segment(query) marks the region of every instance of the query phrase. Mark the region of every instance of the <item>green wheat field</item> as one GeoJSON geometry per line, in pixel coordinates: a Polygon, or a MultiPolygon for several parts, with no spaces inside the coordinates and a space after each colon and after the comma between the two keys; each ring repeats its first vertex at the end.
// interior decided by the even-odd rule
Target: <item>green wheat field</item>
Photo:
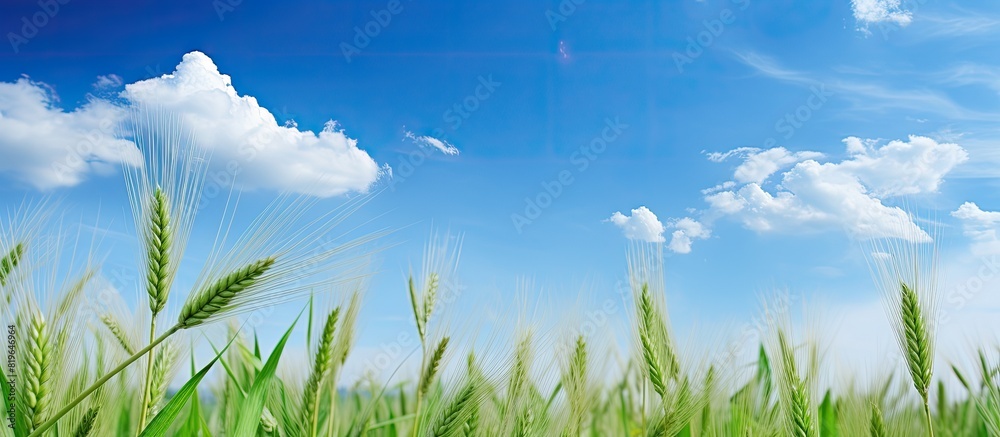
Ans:
{"type": "Polygon", "coordinates": [[[709,348],[679,342],[669,319],[663,279],[664,264],[657,245],[633,245],[627,252],[629,286],[624,317],[631,328],[629,336],[610,345],[592,340],[583,330],[551,333],[526,324],[515,332],[481,334],[491,340],[465,345],[442,320],[441,288],[458,263],[459,244],[429,242],[427,251],[413,260],[424,268],[398,285],[398,298],[412,305],[412,329],[420,348],[388,367],[401,368],[404,360],[419,361],[419,373],[387,382],[375,378],[346,385],[339,378],[351,356],[361,307],[378,304],[365,300],[367,268],[387,230],[345,240],[325,237],[342,234],[338,226],[369,197],[361,196],[316,219],[301,220],[312,205],[308,199],[284,196],[244,227],[228,217],[218,224],[219,239],[191,290],[177,290],[173,283],[194,221],[207,158],[189,145],[178,121],[148,108],[132,113],[130,129],[146,159],[145,166],[127,167],[125,177],[141,251],[137,254],[143,286],[140,304],[130,309],[119,296],[92,296],[102,276],[100,254],[77,235],[52,235],[59,217],[53,202],[29,203],[10,213],[0,229],[0,270],[7,357],[3,385],[6,435],[27,436],[665,436],[1000,436],[999,350],[988,344],[960,359],[979,364],[963,369],[935,361],[936,252],[932,245],[884,241],[872,243],[880,255],[869,260],[876,289],[880,291],[903,371],[865,379],[863,383],[833,383],[821,373],[824,344],[797,321],[798,313],[782,294],[764,298],[760,316],[745,326],[757,341],[748,353],[740,342],[723,342],[714,353],[690,352],[709,348]],[[292,301],[302,308],[273,349],[262,348],[251,326],[255,314],[292,301]],[[311,363],[293,377],[276,372],[290,337],[304,331],[311,363]],[[194,344],[209,344],[215,355],[208,361],[195,359],[194,344]],[[946,392],[945,377],[961,380],[960,392],[946,392]],[[623,365],[607,365],[616,356],[623,365]]]}

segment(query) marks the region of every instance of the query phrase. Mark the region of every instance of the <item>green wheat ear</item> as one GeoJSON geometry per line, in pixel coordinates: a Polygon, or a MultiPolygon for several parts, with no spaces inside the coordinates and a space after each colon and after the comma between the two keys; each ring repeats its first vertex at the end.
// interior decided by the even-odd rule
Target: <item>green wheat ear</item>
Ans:
{"type": "Polygon", "coordinates": [[[451,400],[444,409],[443,413],[434,424],[432,435],[436,437],[441,436],[453,436],[464,435],[469,420],[473,415],[472,409],[475,405],[474,397],[476,392],[476,387],[475,380],[471,380],[466,386],[455,398],[451,400]]]}
{"type": "Polygon", "coordinates": [[[227,308],[232,299],[247,288],[255,284],[275,263],[276,257],[269,257],[250,264],[220,279],[212,285],[195,294],[191,295],[183,307],[178,320],[178,326],[187,328],[201,324],[207,319],[227,308]]]}
{"type": "Polygon", "coordinates": [[[322,390],[333,365],[334,355],[334,346],[336,326],[339,319],[340,309],[338,306],[327,316],[319,342],[312,371],[306,383],[303,401],[303,420],[309,431],[308,436],[314,436],[318,435],[319,406],[322,390]]]}
{"type": "Polygon", "coordinates": [[[907,361],[907,365],[913,380],[914,386],[925,402],[927,398],[932,374],[932,361],[930,341],[930,334],[921,307],[917,293],[905,283],[901,283],[901,299],[900,303],[901,319],[903,325],[906,344],[905,350],[907,361]]]}
{"type": "Polygon", "coordinates": [[[883,415],[881,409],[876,404],[872,403],[871,405],[870,424],[869,428],[871,437],[887,437],[887,432],[883,415]]]}
{"type": "Polygon", "coordinates": [[[437,345],[420,380],[419,390],[421,395],[426,395],[432,383],[434,378],[438,372],[449,341],[449,337],[444,337],[437,345]]]}
{"type": "Polygon", "coordinates": [[[799,377],[795,359],[794,352],[783,331],[777,330],[778,344],[782,362],[781,370],[787,392],[787,398],[780,400],[786,404],[786,412],[792,435],[799,437],[813,437],[818,436],[814,425],[809,397],[805,382],[799,377]]]}
{"type": "Polygon", "coordinates": [[[164,192],[158,186],[153,194],[152,205],[150,213],[150,227],[147,236],[148,263],[147,276],[147,290],[150,308],[154,317],[162,311],[165,306],[170,287],[169,280],[169,261],[171,242],[171,232],[169,218],[169,206],[164,192]]]}
{"type": "Polygon", "coordinates": [[[135,349],[128,335],[114,316],[110,313],[106,313],[99,316],[99,318],[104,325],[109,331],[123,349],[126,352],[130,355],[135,354],[135,349]]]}
{"type": "Polygon", "coordinates": [[[30,321],[25,379],[27,387],[24,387],[29,415],[28,419],[29,425],[29,432],[40,426],[45,420],[51,396],[50,390],[51,372],[54,359],[49,331],[45,321],[41,314],[33,314],[30,321]]]}
{"type": "Polygon", "coordinates": [[[93,428],[98,412],[97,407],[92,407],[87,410],[76,429],[72,435],[74,437],[85,437],[89,436],[93,428]]]}
{"type": "Polygon", "coordinates": [[[18,243],[14,247],[3,259],[0,259],[0,285],[6,285],[6,280],[9,275],[18,264],[23,255],[24,247],[22,243],[18,243]]]}
{"type": "MultiPolygon", "coordinates": [[[[23,256],[24,251],[24,247],[22,243],[18,243],[14,247],[4,258],[0,259],[0,286],[5,286],[9,276],[17,266],[23,256]]],[[[13,292],[9,291],[5,293],[5,299],[8,306],[11,302],[13,292]]]]}

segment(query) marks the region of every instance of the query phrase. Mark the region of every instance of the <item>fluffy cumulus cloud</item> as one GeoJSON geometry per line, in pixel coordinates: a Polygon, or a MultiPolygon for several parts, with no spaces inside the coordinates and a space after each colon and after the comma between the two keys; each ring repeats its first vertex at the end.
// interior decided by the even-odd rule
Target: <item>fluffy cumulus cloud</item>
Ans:
{"type": "Polygon", "coordinates": [[[109,173],[120,163],[133,164],[141,162],[138,151],[130,141],[118,139],[117,128],[124,110],[103,100],[93,99],[72,111],[66,111],[59,107],[58,96],[46,85],[23,78],[11,83],[0,82],[0,172],[16,180],[42,190],[73,186],[85,180],[92,173],[109,173]]]}
{"type": "Polygon", "coordinates": [[[151,105],[176,112],[191,129],[199,144],[209,148],[214,166],[224,170],[239,167],[238,181],[243,187],[251,189],[260,188],[326,197],[353,191],[366,191],[380,176],[382,169],[368,154],[333,121],[328,122],[321,132],[301,131],[294,124],[280,125],[271,112],[260,105],[254,97],[238,94],[228,75],[223,74],[209,57],[198,51],[185,55],[173,73],[127,85],[123,96],[133,103],[151,105]]]}
{"type": "Polygon", "coordinates": [[[912,14],[901,6],[901,0],[851,0],[853,14],[861,29],[867,29],[868,25],[883,23],[889,23],[900,26],[907,26],[912,20],[912,14]]]}
{"type": "Polygon", "coordinates": [[[961,221],[963,228],[963,233],[972,240],[972,252],[977,255],[983,255],[1000,254],[1000,243],[997,239],[998,228],[1000,228],[1000,212],[994,211],[984,211],[974,202],[966,202],[950,214],[961,221]]]}
{"type": "MultiPolygon", "coordinates": [[[[58,107],[58,98],[49,87],[24,78],[12,83],[0,83],[0,172],[41,189],[48,189],[76,185],[94,173],[111,172],[118,165],[138,165],[142,161],[134,144],[122,136],[119,128],[127,114],[127,105],[148,105],[176,113],[190,129],[198,144],[206,148],[212,163],[211,173],[229,181],[235,179],[243,188],[282,191],[326,197],[353,191],[364,192],[382,175],[388,173],[388,167],[381,167],[332,120],[319,132],[299,130],[294,123],[280,125],[270,111],[260,105],[254,97],[237,94],[228,75],[222,74],[210,58],[199,51],[185,55],[173,73],[126,85],[118,104],[90,96],[87,103],[69,112],[58,107]]],[[[120,76],[99,76],[94,89],[114,88],[123,84],[120,76]]]]}
{"type": "Polygon", "coordinates": [[[810,159],[818,159],[824,157],[822,153],[807,151],[793,153],[782,147],[778,147],[765,150],[755,148],[743,147],[724,153],[713,153],[709,155],[709,159],[715,162],[721,162],[732,157],[738,157],[744,160],[736,169],[734,173],[735,182],[761,184],[776,172],[798,162],[810,159]]]}
{"type": "Polygon", "coordinates": [[[455,146],[443,140],[429,136],[422,136],[416,135],[412,132],[406,131],[404,135],[406,139],[409,139],[414,143],[422,147],[429,147],[439,151],[446,155],[457,155],[461,152],[455,146]]]}
{"type": "Polygon", "coordinates": [[[664,234],[665,228],[654,213],[645,206],[641,206],[631,211],[631,215],[627,216],[620,212],[616,212],[607,220],[621,228],[626,238],[639,241],[658,243],[665,242],[664,234]]]}
{"type": "Polygon", "coordinates": [[[689,217],[685,217],[672,223],[671,227],[675,228],[671,235],[671,240],[667,248],[676,253],[685,254],[690,253],[692,244],[695,239],[705,239],[710,237],[710,230],[701,223],[689,217]]]}
{"type": "MultiPolygon", "coordinates": [[[[968,159],[968,153],[957,144],[940,142],[922,136],[910,136],[907,141],[897,140],[886,143],[850,137],[844,140],[848,157],[838,162],[820,162],[821,154],[814,152],[790,152],[782,148],[761,150],[743,148],[724,153],[709,154],[709,160],[720,162],[736,155],[743,160],[736,169],[732,181],[702,191],[708,207],[702,211],[698,230],[707,234],[714,220],[729,218],[740,223],[746,228],[758,232],[798,232],[842,229],[855,238],[900,238],[917,241],[930,241],[930,236],[920,228],[904,210],[883,203],[889,197],[936,192],[950,171],[968,159]],[[766,183],[766,179],[780,172],[779,181],[773,187],[766,183]]],[[[677,247],[690,249],[691,239],[679,238],[677,247]]]]}

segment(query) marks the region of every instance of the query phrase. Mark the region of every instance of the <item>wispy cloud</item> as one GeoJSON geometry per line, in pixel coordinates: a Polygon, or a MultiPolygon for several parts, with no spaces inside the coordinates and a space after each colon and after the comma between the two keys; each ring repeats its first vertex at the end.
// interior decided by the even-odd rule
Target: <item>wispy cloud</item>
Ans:
{"type": "Polygon", "coordinates": [[[431,136],[419,136],[410,131],[405,131],[404,137],[411,140],[414,143],[422,147],[431,147],[446,155],[459,155],[460,151],[453,145],[444,140],[439,139],[431,136]]]}
{"type": "Polygon", "coordinates": [[[812,74],[785,67],[772,58],[755,52],[736,53],[737,59],[763,75],[778,80],[804,86],[823,86],[850,103],[853,111],[863,111],[884,112],[892,110],[903,110],[923,114],[936,114],[944,118],[971,121],[1000,121],[1000,114],[971,109],[957,103],[942,92],[916,87],[903,89],[878,82],[877,75],[862,75],[860,71],[854,70],[851,77],[830,77],[820,74],[812,74]]]}
{"type": "Polygon", "coordinates": [[[1000,18],[985,15],[981,12],[958,9],[957,13],[937,14],[925,14],[920,17],[921,29],[913,34],[919,38],[949,38],[971,36],[982,36],[1000,33],[1000,18]]]}

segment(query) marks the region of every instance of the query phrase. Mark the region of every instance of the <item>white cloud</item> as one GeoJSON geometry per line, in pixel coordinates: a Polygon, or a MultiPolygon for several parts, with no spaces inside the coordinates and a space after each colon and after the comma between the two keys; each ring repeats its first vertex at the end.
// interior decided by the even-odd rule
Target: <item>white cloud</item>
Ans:
{"type": "Polygon", "coordinates": [[[619,212],[615,212],[608,220],[622,229],[625,237],[631,240],[638,240],[648,242],[665,242],[664,236],[665,228],[653,212],[644,206],[631,210],[631,216],[627,216],[619,212]]]}
{"type": "Polygon", "coordinates": [[[742,158],[743,162],[738,166],[734,174],[734,178],[737,182],[744,183],[752,182],[761,184],[777,171],[795,163],[810,159],[818,159],[823,157],[823,153],[806,151],[793,153],[782,147],[777,147],[762,151],[755,148],[742,147],[723,153],[713,153],[709,155],[709,159],[715,162],[720,162],[734,156],[742,158]]]}
{"type": "Polygon", "coordinates": [[[983,210],[976,204],[972,202],[966,202],[950,214],[961,221],[963,225],[963,233],[972,240],[972,252],[977,255],[1000,254],[1000,243],[997,239],[997,232],[1000,227],[1000,212],[983,210]]]}
{"type": "Polygon", "coordinates": [[[419,136],[410,131],[406,131],[404,136],[412,141],[416,144],[423,147],[431,147],[446,155],[458,155],[460,152],[455,146],[447,142],[430,136],[419,136]]]}
{"type": "MultiPolygon", "coordinates": [[[[253,96],[240,96],[233,87],[229,76],[221,74],[211,59],[199,51],[185,55],[173,73],[127,85],[121,95],[130,104],[139,104],[176,112],[191,129],[198,144],[208,149],[213,169],[230,175],[238,168],[238,183],[249,189],[266,189],[326,197],[353,191],[364,192],[381,176],[391,174],[387,166],[381,167],[331,119],[320,133],[299,130],[295,124],[279,125],[270,111],[260,106],[253,96]]],[[[127,113],[126,108],[92,96],[86,104],[68,113],[58,106],[58,96],[46,85],[23,78],[13,83],[0,83],[0,172],[42,190],[79,184],[93,173],[109,173],[119,164],[137,165],[143,161],[133,143],[122,138],[119,128],[127,113]]],[[[120,86],[122,81],[117,75],[98,76],[94,88],[105,89],[120,86]]]]}
{"type": "MultiPolygon", "coordinates": [[[[734,178],[741,184],[723,184],[703,191],[708,208],[701,212],[703,231],[709,233],[714,220],[730,217],[748,229],[758,232],[799,232],[841,229],[857,239],[891,237],[920,241],[930,241],[930,236],[916,225],[904,210],[883,204],[883,199],[896,196],[936,192],[947,174],[968,158],[967,152],[957,144],[941,143],[926,137],[910,136],[908,141],[895,140],[881,146],[879,141],[850,137],[844,140],[849,157],[839,162],[818,162],[821,154],[814,152],[792,153],[780,148],[765,151],[743,148],[728,152],[709,155],[709,160],[718,161],[733,156],[741,156],[744,161],[735,171],[734,178]],[[761,186],[764,180],[792,162],[796,163],[780,175],[780,183],[771,191],[761,186]]],[[[679,248],[689,248],[690,241],[677,239],[679,248]]]]}
{"type": "Polygon", "coordinates": [[[135,163],[142,162],[132,142],[116,138],[117,126],[124,113],[122,109],[102,100],[92,99],[77,109],[67,112],[57,106],[58,96],[46,85],[23,78],[11,83],[0,82],[0,172],[38,189],[45,190],[76,185],[83,181],[92,173],[107,173],[120,163],[135,163]]]}
{"type": "Polygon", "coordinates": [[[712,232],[699,222],[688,217],[673,222],[671,226],[676,229],[672,234],[668,248],[675,253],[685,254],[690,253],[692,243],[694,239],[707,239],[712,232]]]}
{"type": "Polygon", "coordinates": [[[123,84],[123,80],[121,77],[114,74],[107,75],[102,75],[98,76],[96,81],[93,85],[95,89],[115,88],[120,86],[123,84]]]}
{"type": "Polygon", "coordinates": [[[321,132],[302,131],[293,125],[279,125],[272,113],[260,105],[254,97],[238,95],[228,75],[221,74],[212,60],[201,52],[192,52],[185,55],[173,73],[127,85],[123,95],[132,102],[176,111],[192,130],[197,141],[211,152],[213,165],[222,168],[235,164],[239,166],[238,182],[248,189],[270,189],[326,197],[353,191],[364,192],[379,178],[383,170],[366,152],[358,148],[357,140],[348,137],[335,121],[329,121],[321,132]]]}
{"type": "Polygon", "coordinates": [[[883,23],[891,23],[900,26],[907,26],[912,20],[912,13],[901,8],[901,0],[852,0],[851,2],[854,16],[862,30],[866,30],[869,25],[883,23]]]}
{"type": "Polygon", "coordinates": [[[853,158],[840,164],[845,172],[855,175],[871,189],[874,196],[882,198],[889,196],[936,192],[945,175],[957,165],[968,160],[968,153],[959,145],[952,143],[940,143],[928,137],[910,136],[908,142],[896,140],[870,152],[857,153],[853,158]]]}

